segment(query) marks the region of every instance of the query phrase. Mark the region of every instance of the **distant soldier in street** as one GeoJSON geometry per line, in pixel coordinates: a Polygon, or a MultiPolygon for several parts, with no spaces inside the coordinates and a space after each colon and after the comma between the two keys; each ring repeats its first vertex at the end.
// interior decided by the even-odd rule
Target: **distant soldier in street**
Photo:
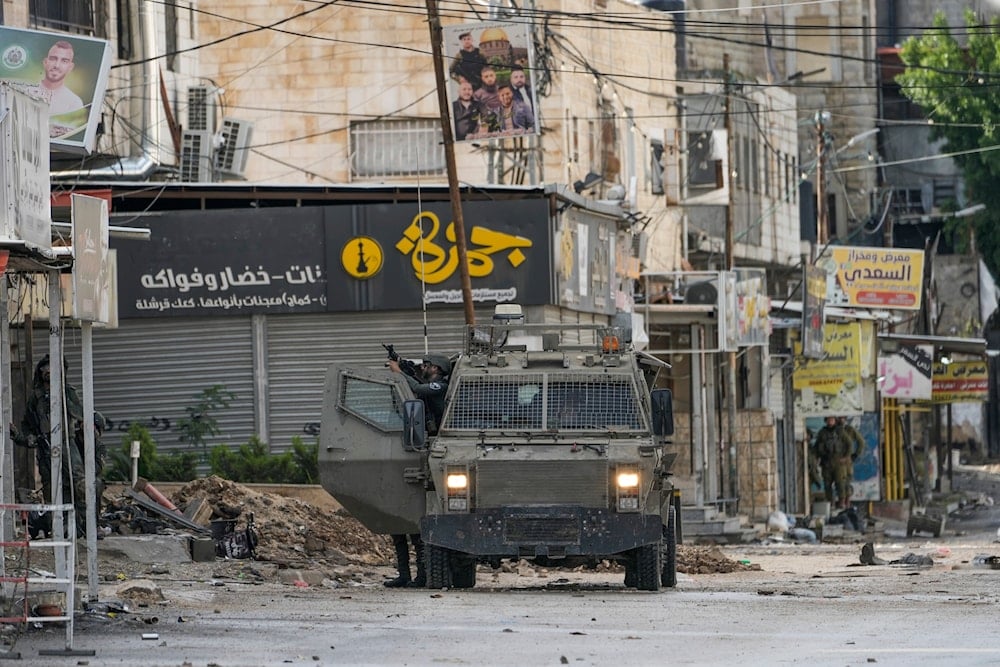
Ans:
{"type": "Polygon", "coordinates": [[[865,451],[865,444],[864,439],[860,432],[849,422],[846,416],[842,416],[838,418],[838,422],[849,445],[848,450],[849,460],[844,462],[847,468],[846,493],[846,499],[842,501],[842,507],[845,508],[849,507],[851,498],[853,494],[853,482],[854,464],[857,460],[865,451]]]}
{"type": "Polygon", "coordinates": [[[825,497],[832,507],[846,507],[849,502],[848,478],[849,474],[851,445],[836,416],[828,416],[825,420],[825,426],[818,432],[815,445],[815,454],[822,472],[825,497]]]}

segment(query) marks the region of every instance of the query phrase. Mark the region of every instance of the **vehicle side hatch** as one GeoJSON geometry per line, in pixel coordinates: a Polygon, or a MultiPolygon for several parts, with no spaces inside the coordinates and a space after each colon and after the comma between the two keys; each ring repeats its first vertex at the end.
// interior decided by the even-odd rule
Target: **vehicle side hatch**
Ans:
{"type": "Polygon", "coordinates": [[[326,375],[318,459],[322,485],[349,513],[374,532],[395,534],[419,532],[419,520],[424,512],[426,491],[418,473],[421,468],[421,452],[404,449],[403,441],[403,402],[414,397],[404,377],[385,369],[350,368],[338,363],[329,367],[326,375]]]}

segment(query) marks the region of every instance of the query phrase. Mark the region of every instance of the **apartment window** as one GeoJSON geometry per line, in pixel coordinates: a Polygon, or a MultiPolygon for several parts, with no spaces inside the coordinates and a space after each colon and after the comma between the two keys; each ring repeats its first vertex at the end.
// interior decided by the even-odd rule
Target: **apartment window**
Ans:
{"type": "Polygon", "coordinates": [[[29,27],[54,30],[92,36],[95,32],[95,14],[92,0],[75,0],[71,2],[64,0],[29,0],[29,27]]]}
{"type": "Polygon", "coordinates": [[[414,118],[370,121],[353,121],[350,126],[351,160],[351,175],[355,178],[386,178],[410,176],[420,174],[444,174],[446,168],[441,127],[439,120],[414,118]]]}
{"type": "Polygon", "coordinates": [[[710,130],[696,132],[689,132],[687,140],[688,170],[688,183],[690,187],[707,187],[716,188],[721,187],[720,179],[721,161],[712,158],[715,152],[712,144],[714,136],[710,130]]]}

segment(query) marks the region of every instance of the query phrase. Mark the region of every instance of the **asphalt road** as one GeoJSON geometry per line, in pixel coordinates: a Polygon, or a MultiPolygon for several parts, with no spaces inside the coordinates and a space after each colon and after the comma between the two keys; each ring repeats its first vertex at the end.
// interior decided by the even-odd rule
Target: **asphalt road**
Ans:
{"type": "Polygon", "coordinates": [[[931,568],[857,565],[860,545],[765,545],[729,548],[726,553],[761,565],[760,572],[682,576],[677,589],[652,594],[624,588],[618,576],[588,572],[544,571],[531,578],[480,570],[476,589],[458,591],[390,590],[373,581],[350,587],[297,587],[275,583],[254,584],[160,580],[167,601],[113,617],[86,614],[78,620],[73,648],[94,651],[95,656],[39,656],[39,650],[63,650],[65,634],[59,627],[30,631],[15,644],[23,665],[251,666],[256,665],[656,665],[668,664],[717,665],[807,664],[812,665],[990,665],[1000,663],[1000,635],[995,631],[1000,598],[1000,571],[973,566],[975,554],[1000,552],[1000,545],[983,536],[944,540],[877,543],[876,554],[889,561],[909,553],[931,554],[936,562],[931,568]]]}
{"type": "MultiPolygon", "coordinates": [[[[165,598],[123,613],[78,614],[72,648],[92,655],[58,655],[65,647],[65,629],[51,625],[27,630],[12,647],[22,665],[140,665],[144,667],[244,667],[282,665],[420,665],[437,666],[660,665],[1000,665],[1000,633],[996,632],[1000,595],[1000,571],[976,565],[976,556],[1000,555],[1000,504],[981,504],[953,514],[943,538],[905,537],[905,531],[854,537],[844,544],[799,545],[781,542],[723,547],[728,558],[750,561],[761,569],[726,574],[680,575],[678,588],[654,593],[625,589],[620,574],[558,570],[500,574],[480,568],[475,590],[384,589],[379,578],[391,576],[390,568],[379,568],[351,584],[296,586],[270,579],[218,578],[216,565],[163,571],[152,579],[165,598]],[[890,563],[912,554],[933,559],[930,568],[899,564],[860,566],[861,545],[873,540],[876,556],[890,563]]],[[[995,489],[995,476],[963,481],[967,488],[995,489]]],[[[112,584],[101,591],[101,601],[114,600],[112,584]]]]}

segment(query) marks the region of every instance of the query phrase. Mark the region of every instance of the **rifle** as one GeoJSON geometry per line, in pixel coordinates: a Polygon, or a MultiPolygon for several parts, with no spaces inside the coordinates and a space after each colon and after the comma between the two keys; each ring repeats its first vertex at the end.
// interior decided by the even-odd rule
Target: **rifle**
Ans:
{"type": "Polygon", "coordinates": [[[401,358],[399,354],[394,349],[393,344],[389,344],[381,343],[387,354],[389,360],[394,361],[398,363],[401,371],[405,374],[418,379],[419,374],[419,370],[415,364],[408,359],[401,358]]]}

